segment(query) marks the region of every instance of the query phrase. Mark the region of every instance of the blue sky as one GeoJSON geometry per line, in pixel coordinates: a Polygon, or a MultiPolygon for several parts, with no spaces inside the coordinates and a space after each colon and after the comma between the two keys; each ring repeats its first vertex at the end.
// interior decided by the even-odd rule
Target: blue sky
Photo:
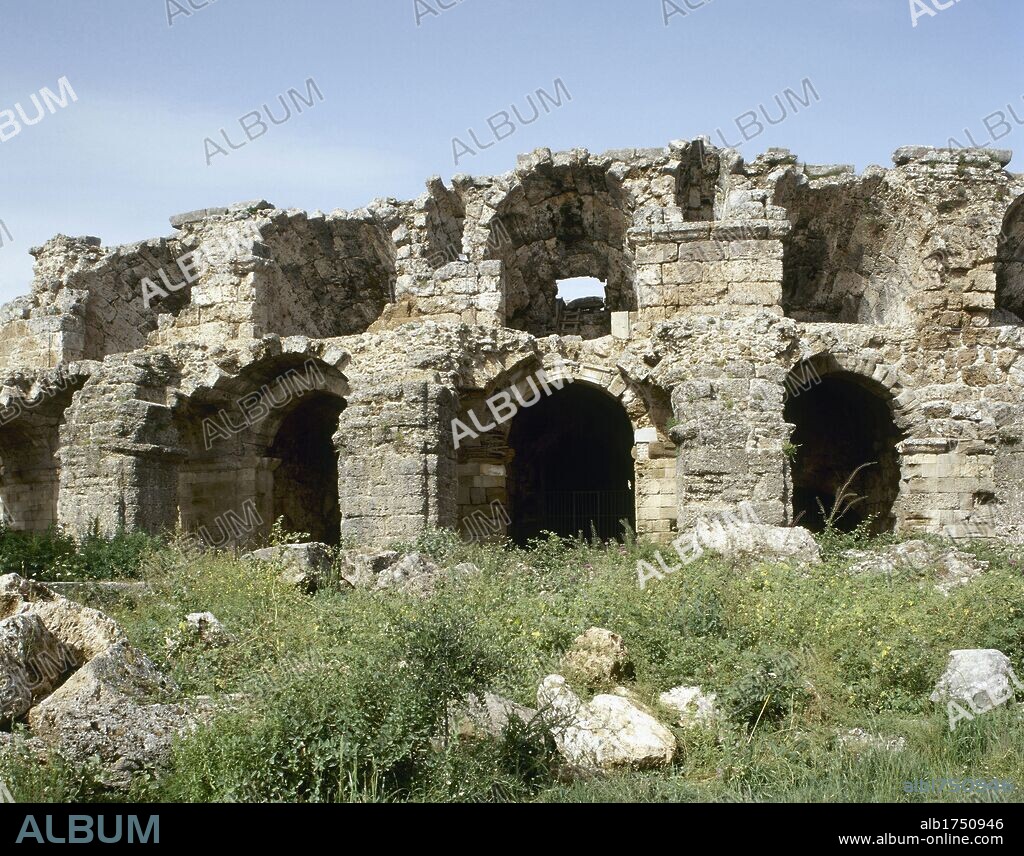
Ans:
{"type": "Polygon", "coordinates": [[[817,98],[740,147],[749,158],[770,146],[786,146],[811,163],[889,164],[893,149],[904,144],[945,145],[968,129],[979,144],[990,138],[983,118],[1002,109],[1012,128],[996,145],[1024,150],[1024,132],[1007,110],[1024,120],[1024,4],[1017,0],[919,0],[948,8],[913,24],[908,0],[673,0],[683,16],[662,0],[215,0],[186,16],[165,0],[0,0],[5,50],[0,55],[0,112],[21,103],[30,119],[35,115],[30,96],[66,76],[79,99],[0,143],[0,301],[29,291],[32,261],[26,250],[57,233],[97,235],[110,245],[172,233],[166,218],[183,211],[255,198],[306,209],[356,208],[377,196],[416,197],[432,174],[503,172],[513,167],[517,153],[534,149],[646,147],[722,130],[731,143],[741,139],[736,118],[763,105],[777,118],[775,96],[811,81],[817,98]],[[324,100],[227,155],[206,158],[205,139],[225,129],[236,146],[244,139],[238,119],[294,88],[305,94],[307,79],[313,78],[324,100]],[[554,97],[557,79],[573,97],[498,142],[488,128],[487,118],[516,104],[525,119],[533,115],[526,96],[543,88],[554,97]],[[488,148],[453,163],[452,138],[457,136],[475,149],[469,130],[488,148]]]}

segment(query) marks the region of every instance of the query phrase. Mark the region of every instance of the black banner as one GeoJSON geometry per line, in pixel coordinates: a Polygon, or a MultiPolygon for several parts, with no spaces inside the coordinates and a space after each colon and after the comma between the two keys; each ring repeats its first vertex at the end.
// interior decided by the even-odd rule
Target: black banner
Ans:
{"type": "Polygon", "coordinates": [[[257,805],[235,804],[187,805],[0,805],[0,853],[11,853],[22,847],[89,845],[96,847],[167,847],[192,851],[222,846],[256,845],[264,848],[323,839],[333,850],[354,845],[368,835],[390,848],[404,841],[446,847],[475,838],[474,816],[512,825],[506,829],[527,832],[520,845],[531,850],[542,840],[548,845],[561,834],[580,847],[591,837],[604,848],[619,837],[640,847],[639,840],[659,827],[639,828],[632,817],[637,809],[657,816],[641,820],[669,824],[657,832],[657,839],[678,835],[686,850],[709,840],[717,844],[855,847],[887,845],[1008,846],[1021,847],[1021,804],[916,804],[912,805],[806,804],[723,804],[623,805],[619,820],[602,805],[554,806],[531,807],[463,805],[257,805]],[[549,822],[533,830],[521,824],[526,818],[543,820],[549,822]],[[348,835],[341,824],[358,824],[359,835],[348,835]],[[591,820],[595,807],[602,813],[591,820]]]}

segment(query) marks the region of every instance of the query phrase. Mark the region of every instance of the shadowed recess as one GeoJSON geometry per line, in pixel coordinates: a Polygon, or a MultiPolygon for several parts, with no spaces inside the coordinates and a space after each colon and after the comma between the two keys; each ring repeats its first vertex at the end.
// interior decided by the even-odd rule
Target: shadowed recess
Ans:
{"type": "Polygon", "coordinates": [[[872,531],[876,533],[892,531],[895,521],[891,510],[899,492],[900,464],[896,444],[902,438],[890,414],[884,389],[852,373],[840,372],[826,376],[807,388],[794,386],[785,406],[785,420],[795,426],[790,442],[795,446],[791,459],[793,511],[796,523],[817,532],[823,530],[845,483],[860,467],[842,494],[848,498],[840,503],[844,511],[833,520],[836,528],[847,532],[870,518],[872,531]]]}
{"type": "Polygon", "coordinates": [[[331,439],[337,429],[339,417],[345,405],[343,400],[332,395],[318,394],[302,402],[284,419],[268,452],[268,457],[275,460],[273,499],[274,519],[282,518],[286,531],[309,533],[311,540],[329,544],[338,544],[340,529],[338,482],[338,454],[331,439]]]}
{"type": "Polygon", "coordinates": [[[1006,216],[999,238],[996,265],[996,292],[995,305],[997,312],[1002,316],[996,318],[996,323],[1020,323],[1024,315],[1024,197],[1020,197],[1011,206],[1006,216]]]}
{"type": "Polygon", "coordinates": [[[601,539],[622,538],[622,519],[635,528],[633,437],[631,422],[618,401],[602,391],[578,383],[560,390],[516,415],[508,439],[514,454],[510,469],[510,536],[519,545],[547,530],[563,536],[598,534],[601,539]]]}

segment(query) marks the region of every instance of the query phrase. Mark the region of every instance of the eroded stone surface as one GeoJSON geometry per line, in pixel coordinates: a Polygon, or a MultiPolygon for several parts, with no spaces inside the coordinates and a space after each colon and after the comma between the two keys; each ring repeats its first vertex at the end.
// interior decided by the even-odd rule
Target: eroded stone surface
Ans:
{"type": "Polygon", "coordinates": [[[0,620],[0,722],[10,722],[23,716],[37,702],[52,692],[64,677],[77,666],[75,657],[45,625],[38,615],[23,613],[0,620]]]}
{"type": "Polygon", "coordinates": [[[602,391],[633,434],[621,473],[594,457],[604,499],[632,491],[609,515],[662,542],[747,502],[762,526],[820,525],[817,501],[830,508],[848,475],[856,502],[848,523],[870,519],[877,530],[1024,538],[1021,353],[1024,310],[1024,179],[1006,171],[1005,151],[902,147],[888,169],[804,164],[788,150],[773,149],[751,160],[700,138],[650,150],[532,152],[501,176],[432,178],[417,200],[379,199],[356,211],[302,212],[259,200],[197,211],[174,219],[175,235],[120,247],[60,235],[37,250],[33,289],[0,310],[0,496],[15,528],[41,531],[56,522],[76,532],[184,528],[216,546],[245,544],[267,534],[274,521],[328,544],[345,537],[375,548],[410,542],[429,528],[450,527],[476,539],[522,538],[545,525],[589,533],[589,520],[529,509],[530,495],[591,490],[579,483],[544,485],[543,473],[568,455],[530,460],[557,432],[516,442],[513,418],[456,443],[452,421],[494,423],[488,402],[529,400],[537,376],[602,391]],[[557,298],[557,282],[582,275],[601,279],[605,295],[569,306],[557,298]]]}
{"type": "Polygon", "coordinates": [[[620,768],[644,769],[669,765],[675,753],[676,743],[673,734],[647,711],[625,695],[600,694],[586,704],[571,690],[562,675],[551,675],[544,679],[538,690],[538,707],[553,735],[559,752],[571,768],[583,773],[620,768]]]}
{"type": "Polygon", "coordinates": [[[562,658],[561,668],[569,675],[590,688],[594,688],[620,682],[633,677],[633,665],[622,637],[607,629],[594,627],[589,629],[575,639],[570,648],[562,658]]]}
{"type": "Polygon", "coordinates": [[[1024,688],[1015,674],[1010,660],[1003,652],[993,649],[967,649],[952,651],[945,671],[937,683],[930,701],[941,704],[955,702],[975,712],[986,711],[1014,699],[1018,691],[1024,688]]]}
{"type": "Polygon", "coordinates": [[[187,730],[195,722],[183,705],[166,703],[166,697],[175,689],[172,681],[160,674],[149,658],[122,641],[89,661],[62,685],[29,712],[28,722],[33,735],[58,748],[65,756],[76,759],[97,758],[110,773],[110,784],[125,784],[137,771],[153,768],[166,758],[173,738],[187,730]]]}
{"type": "Polygon", "coordinates": [[[97,610],[83,606],[56,594],[43,584],[23,578],[16,574],[0,575],[0,619],[14,616],[33,615],[39,618],[49,633],[70,650],[79,664],[88,661],[115,644],[125,641],[124,633],[113,620],[97,610]]]}
{"type": "MultiPolygon", "coordinates": [[[[125,787],[135,772],[157,768],[167,757],[173,737],[191,728],[206,711],[203,705],[184,706],[170,702],[179,691],[145,655],[131,646],[118,625],[106,615],[58,596],[44,585],[10,574],[0,577],[0,722],[7,724],[16,719],[26,721],[30,732],[28,746],[50,748],[75,761],[97,760],[109,785],[125,787]]],[[[212,635],[208,613],[190,616],[198,634],[212,635]]]]}

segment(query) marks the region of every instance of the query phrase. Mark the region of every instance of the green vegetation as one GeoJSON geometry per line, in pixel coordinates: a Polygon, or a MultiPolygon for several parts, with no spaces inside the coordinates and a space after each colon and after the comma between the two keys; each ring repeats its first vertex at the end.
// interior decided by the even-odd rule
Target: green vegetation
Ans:
{"type": "MultiPolygon", "coordinates": [[[[1024,579],[1019,552],[1003,547],[979,547],[991,570],[946,597],[935,590],[933,570],[912,567],[887,575],[847,574],[841,549],[875,545],[863,531],[842,536],[833,533],[818,568],[707,557],[639,590],[635,563],[653,559],[654,544],[604,545],[549,537],[528,550],[463,544],[450,532],[431,532],[403,548],[420,550],[445,567],[472,561],[481,573],[451,576],[430,599],[330,587],[310,598],[281,582],[274,569],[177,543],[124,554],[142,558],[127,575],[147,580],[150,591],[130,594],[108,609],[134,642],[179,682],[185,695],[233,696],[211,723],[178,743],[169,772],[137,781],[131,797],[142,800],[337,801],[460,800],[486,801],[703,800],[889,801],[941,799],[938,795],[904,793],[907,781],[964,777],[1004,780],[1024,788],[1024,719],[1013,706],[992,711],[950,732],[945,711],[930,704],[928,696],[952,648],[999,648],[1024,672],[1024,579]],[[621,634],[636,665],[634,692],[653,706],[660,692],[685,683],[716,693],[727,718],[718,731],[677,731],[681,748],[672,769],[562,782],[550,740],[536,723],[511,728],[500,740],[446,741],[448,702],[486,688],[533,707],[538,683],[553,671],[575,636],[595,625],[621,634]],[[212,611],[238,640],[229,647],[168,653],[165,641],[187,612],[212,611]],[[852,728],[907,740],[903,752],[842,746],[835,736],[852,728]]],[[[45,768],[11,757],[0,761],[0,779],[38,799],[92,798],[89,772],[57,761],[45,768]]]]}
{"type": "Polygon", "coordinates": [[[142,533],[121,533],[109,540],[95,533],[79,540],[53,529],[45,533],[28,533],[16,531],[0,526],[0,573],[17,573],[25,577],[47,582],[128,579],[138,579],[143,556],[162,545],[160,541],[142,533]]]}

